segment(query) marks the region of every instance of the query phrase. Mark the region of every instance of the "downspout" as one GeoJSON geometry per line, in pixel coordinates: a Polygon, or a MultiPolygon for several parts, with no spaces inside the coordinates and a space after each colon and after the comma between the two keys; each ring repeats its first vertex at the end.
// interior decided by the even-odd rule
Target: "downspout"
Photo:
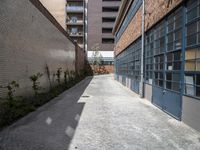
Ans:
{"type": "Polygon", "coordinates": [[[141,54],[141,74],[140,89],[140,97],[143,98],[144,96],[144,41],[145,43],[144,39],[146,38],[144,38],[145,34],[145,0],[143,0],[142,9],[142,36],[141,43],[142,41],[141,54]]]}

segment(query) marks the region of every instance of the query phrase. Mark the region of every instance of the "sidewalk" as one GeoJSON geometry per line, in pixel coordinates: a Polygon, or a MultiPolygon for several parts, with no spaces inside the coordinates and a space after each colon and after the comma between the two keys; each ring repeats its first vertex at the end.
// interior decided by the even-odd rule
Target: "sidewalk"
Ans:
{"type": "Polygon", "coordinates": [[[76,149],[83,150],[200,150],[200,134],[194,130],[164,113],[145,100],[140,98],[135,94],[114,80],[112,76],[108,75],[104,75],[102,76],[96,76],[93,78],[88,78],[39,109],[0,133],[0,150],[65,150],[69,149],[72,150],[76,149]]]}

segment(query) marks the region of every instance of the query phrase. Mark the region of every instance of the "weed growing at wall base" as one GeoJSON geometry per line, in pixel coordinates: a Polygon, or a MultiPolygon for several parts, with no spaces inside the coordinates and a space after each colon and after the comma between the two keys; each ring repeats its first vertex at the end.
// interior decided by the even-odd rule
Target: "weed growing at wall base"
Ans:
{"type": "MultiPolygon", "coordinates": [[[[38,95],[33,97],[27,98],[19,97],[15,97],[13,93],[11,95],[12,97],[12,101],[9,100],[9,97],[5,98],[7,99],[1,99],[0,97],[0,129],[11,124],[17,120],[21,118],[31,112],[35,110],[39,107],[50,101],[52,99],[56,97],[60,94],[66,90],[70,88],[82,80],[87,76],[87,72],[83,71],[77,72],[71,71],[69,74],[69,80],[68,78],[67,82],[61,83],[56,86],[51,88],[48,92],[44,93],[39,93],[37,89],[33,92],[38,95]]],[[[33,82],[34,84],[33,85],[35,88],[35,84],[34,82],[39,82],[38,79],[42,76],[38,74],[38,76],[36,75],[32,76],[35,79],[30,81],[35,81],[33,82]],[[37,76],[37,80],[36,81],[36,76],[37,76]]],[[[14,92],[19,85],[15,82],[17,84],[11,84],[14,86],[12,90],[15,90],[12,92],[14,92]]],[[[39,85],[36,86],[38,88],[39,85]]]]}

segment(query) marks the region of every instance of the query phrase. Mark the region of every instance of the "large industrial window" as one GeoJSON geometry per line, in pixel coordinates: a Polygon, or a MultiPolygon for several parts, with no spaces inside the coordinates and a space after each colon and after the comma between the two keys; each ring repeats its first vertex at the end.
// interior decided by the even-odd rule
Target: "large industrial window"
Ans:
{"type": "Polygon", "coordinates": [[[165,29],[165,22],[163,21],[154,28],[154,85],[161,87],[165,86],[164,85],[164,76],[163,72],[164,70],[164,66],[165,58],[164,60],[165,44],[166,46],[165,42],[166,38],[165,37],[166,30],[165,29]]]}
{"type": "Polygon", "coordinates": [[[146,35],[145,40],[145,79],[146,83],[151,84],[152,84],[153,80],[153,60],[154,52],[153,54],[154,48],[154,30],[149,31],[146,35]]]}
{"type": "Polygon", "coordinates": [[[186,35],[186,42],[185,61],[185,94],[193,96],[200,97],[200,0],[189,0],[187,3],[187,10],[186,14],[187,18],[186,28],[187,26],[186,35]]]}
{"type": "Polygon", "coordinates": [[[166,65],[166,87],[167,89],[175,91],[180,92],[181,88],[181,61],[182,43],[182,31],[183,13],[182,8],[180,8],[177,10],[167,18],[167,40],[166,65]]]}
{"type": "Polygon", "coordinates": [[[120,54],[117,56],[116,61],[116,70],[118,75],[121,75],[126,76],[139,81],[140,80],[141,64],[141,39],[139,39],[131,45],[125,50],[120,54]]]}

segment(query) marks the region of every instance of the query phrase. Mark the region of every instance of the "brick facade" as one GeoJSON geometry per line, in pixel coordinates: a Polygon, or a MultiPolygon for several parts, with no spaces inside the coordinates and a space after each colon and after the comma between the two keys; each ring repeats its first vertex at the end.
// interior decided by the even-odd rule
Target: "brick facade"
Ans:
{"type": "MultiPolygon", "coordinates": [[[[145,29],[146,31],[150,28],[166,15],[168,13],[182,2],[182,0],[161,0],[157,1],[153,0],[145,0],[145,29]]],[[[124,33],[122,35],[119,41],[116,43],[115,48],[115,55],[117,55],[133,42],[140,36],[141,36],[141,32],[142,16],[142,5],[141,7],[135,15],[129,25],[126,29],[124,33]]]]}

